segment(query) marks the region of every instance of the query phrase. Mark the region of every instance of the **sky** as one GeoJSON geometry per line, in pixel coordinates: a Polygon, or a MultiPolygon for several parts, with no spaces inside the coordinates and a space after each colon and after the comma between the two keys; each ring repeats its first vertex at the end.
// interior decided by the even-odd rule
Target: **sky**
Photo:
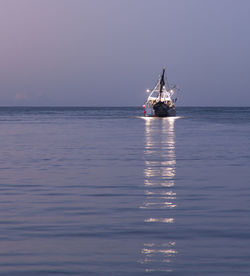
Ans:
{"type": "Polygon", "coordinates": [[[165,67],[169,82],[178,85],[182,92],[177,102],[181,106],[250,106],[250,37],[249,33],[250,19],[250,0],[244,0],[0,0],[0,106],[13,106],[17,105],[34,106],[137,106],[142,104],[147,97],[146,89],[154,86],[163,67],[165,67]]]}

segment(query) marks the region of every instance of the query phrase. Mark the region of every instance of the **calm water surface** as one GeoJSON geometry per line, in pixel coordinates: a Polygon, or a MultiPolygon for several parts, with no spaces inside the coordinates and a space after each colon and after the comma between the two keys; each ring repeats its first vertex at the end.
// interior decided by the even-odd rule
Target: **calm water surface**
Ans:
{"type": "Polygon", "coordinates": [[[7,108],[0,108],[0,275],[191,275],[250,275],[250,108],[179,108],[177,118],[143,118],[141,109],[135,108],[7,108]]]}

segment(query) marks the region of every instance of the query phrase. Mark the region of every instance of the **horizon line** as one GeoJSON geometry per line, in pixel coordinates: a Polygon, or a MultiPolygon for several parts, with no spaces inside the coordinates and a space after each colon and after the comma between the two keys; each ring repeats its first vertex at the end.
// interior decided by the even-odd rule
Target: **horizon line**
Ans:
{"type": "MultiPolygon", "coordinates": [[[[119,105],[113,106],[97,106],[91,105],[87,106],[75,105],[2,105],[0,108],[12,108],[21,107],[25,108],[40,107],[45,108],[50,107],[55,108],[55,107],[74,108],[139,108],[142,106],[140,105],[127,105],[117,106],[119,105]]],[[[194,107],[192,108],[201,107],[206,107],[210,108],[215,107],[239,107],[246,108],[250,107],[250,104],[249,106],[241,105],[213,105],[215,106],[209,105],[181,105],[176,107],[177,110],[180,107],[194,107]]]]}

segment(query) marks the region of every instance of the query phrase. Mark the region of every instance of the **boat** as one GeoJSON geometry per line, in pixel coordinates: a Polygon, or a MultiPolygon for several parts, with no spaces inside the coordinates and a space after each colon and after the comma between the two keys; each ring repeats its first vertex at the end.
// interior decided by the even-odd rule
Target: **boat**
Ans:
{"type": "Polygon", "coordinates": [[[166,117],[172,116],[176,116],[176,113],[175,104],[177,100],[178,89],[176,85],[170,87],[167,81],[167,87],[166,89],[165,82],[165,69],[164,67],[162,73],[159,78],[157,83],[153,90],[148,90],[146,91],[150,93],[147,99],[143,105],[143,108],[144,116],[166,117]]]}

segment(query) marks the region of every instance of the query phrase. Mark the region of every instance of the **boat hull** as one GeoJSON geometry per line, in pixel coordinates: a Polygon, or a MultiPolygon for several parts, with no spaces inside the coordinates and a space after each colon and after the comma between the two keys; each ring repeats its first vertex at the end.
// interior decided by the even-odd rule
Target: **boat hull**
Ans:
{"type": "Polygon", "coordinates": [[[165,103],[161,102],[156,103],[153,107],[154,113],[156,117],[165,117],[176,116],[176,111],[174,107],[171,107],[165,103]]]}

